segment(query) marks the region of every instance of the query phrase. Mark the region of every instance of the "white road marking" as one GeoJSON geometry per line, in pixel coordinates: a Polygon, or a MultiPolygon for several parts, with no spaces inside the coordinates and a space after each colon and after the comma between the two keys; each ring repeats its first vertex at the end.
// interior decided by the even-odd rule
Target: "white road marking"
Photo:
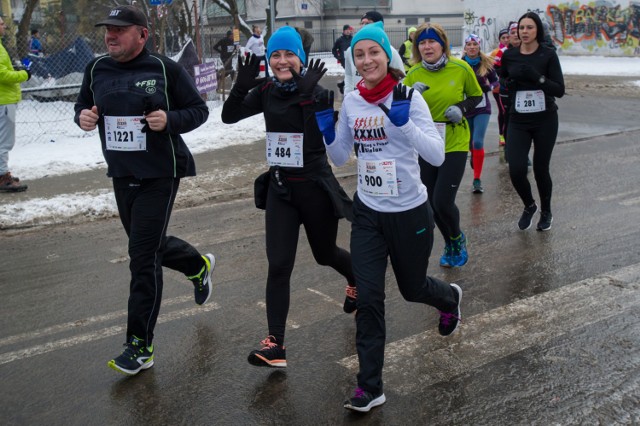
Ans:
{"type": "MultiPolygon", "coordinates": [[[[67,348],[100,339],[113,336],[117,334],[125,332],[126,326],[118,325],[75,336],[54,341],[6,353],[0,354],[0,365],[15,361],[24,359],[61,349],[67,348]]],[[[219,309],[219,305],[215,303],[208,303],[208,304],[170,312],[160,315],[158,319],[158,324],[164,323],[196,315],[214,310],[219,309]]]]}
{"type": "Polygon", "coordinates": [[[613,200],[622,198],[626,198],[633,195],[638,195],[640,191],[636,190],[624,192],[619,193],[615,193],[604,196],[598,197],[597,198],[598,201],[611,201],[613,200]]]}
{"type": "MultiPolygon", "coordinates": [[[[463,302],[462,308],[463,322],[456,334],[448,338],[440,337],[436,329],[415,335],[387,344],[385,350],[384,385],[403,395],[408,395],[423,387],[442,382],[494,361],[534,346],[543,345],[556,338],[577,329],[620,315],[626,310],[640,305],[640,263],[595,277],[587,279],[547,292],[465,319],[463,302]],[[424,371],[426,366],[430,375],[417,375],[416,371],[424,371]]],[[[355,355],[341,359],[338,363],[355,373],[358,369],[358,359],[355,355]]]]}
{"type": "MultiPolygon", "coordinates": [[[[25,341],[74,329],[102,322],[118,319],[127,316],[127,310],[122,310],[74,321],[56,325],[45,328],[0,339],[0,347],[25,341]]],[[[193,301],[193,296],[183,296],[172,298],[162,302],[163,307],[169,306],[182,303],[189,301],[193,301]]]]}
{"type": "Polygon", "coordinates": [[[322,297],[325,301],[336,305],[342,308],[342,304],[331,297],[315,289],[311,288],[307,288],[307,290],[322,297]]]}
{"type": "Polygon", "coordinates": [[[634,198],[626,199],[622,201],[619,202],[619,204],[626,206],[630,206],[640,204],[640,197],[636,197],[634,198]]]}

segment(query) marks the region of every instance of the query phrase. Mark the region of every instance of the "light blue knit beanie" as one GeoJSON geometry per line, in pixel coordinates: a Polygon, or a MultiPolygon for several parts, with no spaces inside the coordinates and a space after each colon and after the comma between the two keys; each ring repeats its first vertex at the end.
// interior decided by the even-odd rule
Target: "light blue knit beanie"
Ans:
{"type": "Polygon", "coordinates": [[[351,54],[353,59],[354,53],[354,47],[356,43],[362,40],[371,40],[379,44],[383,49],[387,55],[390,63],[392,56],[392,52],[390,42],[388,37],[384,30],[384,25],[382,21],[377,22],[366,25],[357,32],[353,37],[351,43],[351,54]]]}
{"type": "Polygon", "coordinates": [[[295,29],[289,26],[285,26],[280,28],[272,34],[267,43],[267,60],[269,60],[273,52],[279,50],[289,50],[299,57],[303,65],[306,59],[306,55],[303,49],[302,41],[301,37],[295,29]]]}

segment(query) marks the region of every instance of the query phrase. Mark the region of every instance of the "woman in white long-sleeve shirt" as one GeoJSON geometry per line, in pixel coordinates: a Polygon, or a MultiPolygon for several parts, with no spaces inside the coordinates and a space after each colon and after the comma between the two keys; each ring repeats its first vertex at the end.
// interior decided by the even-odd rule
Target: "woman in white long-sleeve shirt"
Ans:
{"type": "Polygon", "coordinates": [[[337,131],[334,127],[332,100],[328,102],[326,110],[319,108],[316,117],[331,159],[337,165],[344,164],[355,149],[358,161],[358,187],[354,199],[351,244],[352,265],[358,294],[356,318],[357,328],[356,343],[360,366],[355,392],[344,404],[345,408],[365,412],[385,402],[382,383],[382,367],[384,359],[385,333],[384,303],[385,295],[385,273],[389,256],[401,295],[407,300],[436,307],[440,312],[439,333],[445,336],[454,332],[460,320],[460,303],[462,292],[459,286],[427,276],[428,260],[432,249],[434,224],[426,189],[420,178],[419,156],[438,167],[444,160],[444,143],[434,124],[428,107],[423,98],[399,82],[403,71],[387,67],[391,56],[389,41],[380,23],[369,24],[354,36],[351,47],[356,65],[363,79],[357,86],[357,90],[345,96],[339,116],[337,131]]]}

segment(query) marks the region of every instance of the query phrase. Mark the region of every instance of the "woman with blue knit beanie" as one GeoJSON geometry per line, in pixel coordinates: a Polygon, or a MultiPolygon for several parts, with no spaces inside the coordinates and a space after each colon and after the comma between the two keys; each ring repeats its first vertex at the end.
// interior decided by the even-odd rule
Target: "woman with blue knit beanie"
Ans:
{"type": "Polygon", "coordinates": [[[459,325],[462,290],[455,284],[450,284],[426,275],[432,246],[434,225],[426,188],[421,180],[418,157],[437,166],[444,160],[444,143],[435,126],[426,103],[419,93],[399,83],[403,75],[402,70],[388,67],[392,56],[389,40],[380,22],[363,27],[353,38],[350,49],[357,69],[362,77],[355,90],[347,94],[343,101],[336,131],[333,119],[333,104],[329,103],[315,115],[333,164],[341,165],[348,161],[352,152],[356,151],[358,182],[357,191],[354,197],[351,242],[352,263],[358,292],[356,318],[356,345],[359,362],[356,390],[344,403],[344,408],[364,412],[385,402],[382,378],[386,332],[385,319],[385,276],[389,257],[401,293],[405,300],[435,307],[440,311],[439,333],[448,337],[459,325]]]}
{"type": "Polygon", "coordinates": [[[245,60],[239,59],[238,77],[222,109],[222,122],[229,124],[260,113],[264,114],[266,126],[266,157],[270,170],[256,179],[255,192],[256,206],[265,210],[266,250],[269,267],[266,288],[266,303],[268,335],[261,343],[261,348],[250,353],[247,361],[256,366],[286,367],[285,330],[290,300],[290,280],[294,265],[301,223],[304,227],[314,258],[318,264],[330,266],[347,280],[347,294],[344,307],[346,313],[355,311],[356,294],[350,254],[336,245],[339,218],[351,216],[351,201],[337,181],[330,166],[321,134],[314,118],[316,99],[326,92],[318,83],[326,71],[323,62],[311,60],[308,68],[303,67],[306,57],[300,36],[292,27],[282,27],[273,33],[267,44],[267,57],[272,73],[269,79],[258,79],[259,61],[254,55],[245,60]]]}

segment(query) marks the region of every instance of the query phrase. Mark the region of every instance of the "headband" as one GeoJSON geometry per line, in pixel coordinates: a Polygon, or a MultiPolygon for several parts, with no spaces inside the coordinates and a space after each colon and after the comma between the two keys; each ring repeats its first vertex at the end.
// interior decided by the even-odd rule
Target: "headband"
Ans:
{"type": "Polygon", "coordinates": [[[481,44],[481,40],[479,36],[475,34],[469,34],[465,39],[464,43],[466,44],[470,42],[470,41],[474,41],[479,44],[481,44]]]}
{"type": "Polygon", "coordinates": [[[417,41],[418,43],[423,40],[430,39],[437,41],[440,45],[444,47],[444,42],[433,28],[429,28],[427,31],[423,31],[418,37],[417,41]]]}

